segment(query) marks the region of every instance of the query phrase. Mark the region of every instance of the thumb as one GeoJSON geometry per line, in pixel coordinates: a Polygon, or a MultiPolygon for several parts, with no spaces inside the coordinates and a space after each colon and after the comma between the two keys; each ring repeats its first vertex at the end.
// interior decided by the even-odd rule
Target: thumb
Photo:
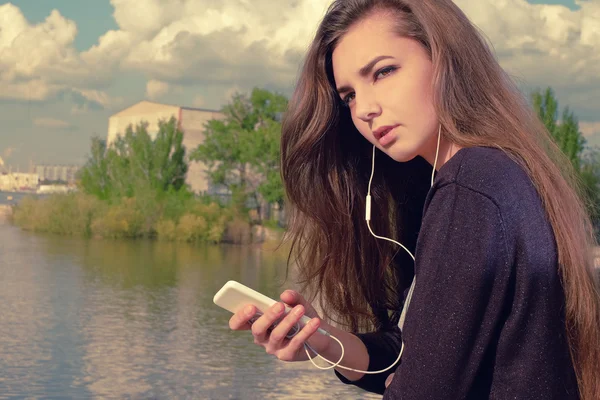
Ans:
{"type": "Polygon", "coordinates": [[[300,304],[306,307],[307,303],[303,296],[299,293],[293,290],[286,290],[280,295],[280,299],[284,302],[288,304],[293,306],[299,304],[300,304]]]}
{"type": "Polygon", "coordinates": [[[302,305],[305,309],[308,316],[314,317],[317,314],[313,306],[299,293],[293,290],[286,290],[280,295],[280,299],[285,303],[291,306],[294,306],[298,304],[302,305]]]}

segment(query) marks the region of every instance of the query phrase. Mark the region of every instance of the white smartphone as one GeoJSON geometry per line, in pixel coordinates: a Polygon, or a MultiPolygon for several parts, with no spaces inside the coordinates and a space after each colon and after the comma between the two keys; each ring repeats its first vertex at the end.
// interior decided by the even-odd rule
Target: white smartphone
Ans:
{"type": "MultiPolygon", "coordinates": [[[[247,305],[252,304],[257,308],[258,312],[250,321],[252,323],[261,315],[267,311],[276,301],[236,281],[230,280],[215,294],[213,301],[215,304],[233,313],[237,312],[247,305]]],[[[312,319],[305,315],[298,321],[297,327],[296,325],[288,332],[287,338],[291,338],[304,326],[312,319]]],[[[325,330],[318,328],[318,332],[324,335],[330,335],[325,330]]],[[[285,304],[285,315],[292,309],[285,304]]],[[[273,325],[276,326],[279,320],[273,325]]]]}

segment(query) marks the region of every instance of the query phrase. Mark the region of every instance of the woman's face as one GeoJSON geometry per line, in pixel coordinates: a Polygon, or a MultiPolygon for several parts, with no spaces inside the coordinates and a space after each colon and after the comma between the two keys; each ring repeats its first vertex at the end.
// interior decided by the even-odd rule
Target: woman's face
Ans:
{"type": "Polygon", "coordinates": [[[432,100],[432,81],[433,67],[430,59],[424,48],[415,40],[399,36],[393,31],[394,21],[391,16],[383,13],[377,13],[356,24],[342,37],[332,55],[333,69],[336,87],[341,99],[349,107],[354,125],[364,137],[396,161],[408,161],[417,156],[422,156],[433,165],[439,124],[432,100]]]}

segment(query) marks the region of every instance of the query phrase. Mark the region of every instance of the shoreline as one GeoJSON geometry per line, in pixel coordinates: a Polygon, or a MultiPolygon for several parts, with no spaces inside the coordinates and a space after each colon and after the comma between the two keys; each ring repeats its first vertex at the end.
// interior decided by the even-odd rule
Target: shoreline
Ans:
{"type": "MultiPolygon", "coordinates": [[[[263,226],[259,227],[255,226],[252,233],[254,237],[259,236],[259,241],[253,240],[249,244],[253,245],[269,243],[278,242],[281,240],[280,234],[273,232],[269,229],[263,226]]],[[[9,219],[13,212],[13,208],[12,205],[4,204],[0,204],[0,224],[8,223],[9,219]]],[[[594,268],[600,271],[600,246],[595,248],[594,253],[594,268]]],[[[223,240],[223,244],[229,244],[227,240],[223,240]]]]}
{"type": "Polygon", "coordinates": [[[1,204],[0,205],[0,223],[7,223],[9,218],[12,214],[13,210],[11,205],[1,204]]]}

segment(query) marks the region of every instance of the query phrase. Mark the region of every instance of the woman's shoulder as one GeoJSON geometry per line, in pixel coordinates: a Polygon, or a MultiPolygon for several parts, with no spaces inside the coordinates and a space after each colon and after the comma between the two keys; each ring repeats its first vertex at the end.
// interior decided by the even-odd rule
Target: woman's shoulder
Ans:
{"type": "Polygon", "coordinates": [[[533,183],[526,171],[516,160],[513,156],[500,149],[488,147],[471,147],[459,150],[439,171],[435,186],[439,188],[449,184],[456,184],[487,197],[499,205],[509,203],[532,196],[533,201],[537,196],[533,183]]]}
{"type": "Polygon", "coordinates": [[[546,215],[542,201],[533,183],[526,170],[514,157],[499,149],[483,147],[463,148],[440,169],[438,177],[429,197],[430,203],[445,204],[455,204],[458,198],[465,219],[476,219],[478,224],[493,223],[501,223],[509,255],[514,249],[518,241],[522,248],[528,249],[530,259],[537,260],[539,265],[550,265],[548,272],[554,271],[549,254],[555,254],[554,241],[552,237],[552,229],[546,215]]]}

